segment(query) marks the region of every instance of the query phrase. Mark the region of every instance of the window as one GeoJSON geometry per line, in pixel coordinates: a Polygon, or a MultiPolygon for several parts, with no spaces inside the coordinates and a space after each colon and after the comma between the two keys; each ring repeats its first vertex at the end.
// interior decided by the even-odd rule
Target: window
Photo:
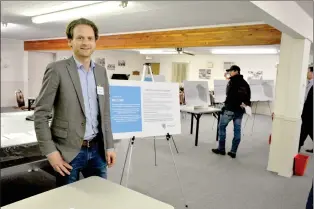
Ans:
{"type": "Polygon", "coordinates": [[[172,82],[182,83],[185,80],[187,80],[187,73],[188,63],[177,63],[173,62],[172,65],[172,82]]]}

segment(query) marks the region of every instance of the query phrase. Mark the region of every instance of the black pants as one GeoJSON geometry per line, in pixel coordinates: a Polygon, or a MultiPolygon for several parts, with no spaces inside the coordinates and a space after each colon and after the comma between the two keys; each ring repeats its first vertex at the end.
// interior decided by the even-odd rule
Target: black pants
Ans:
{"type": "Polygon", "coordinates": [[[302,120],[301,131],[300,135],[299,148],[299,153],[302,146],[303,146],[305,141],[308,136],[308,134],[313,141],[313,122],[305,120],[302,120]]]}
{"type": "Polygon", "coordinates": [[[306,209],[313,209],[313,185],[312,183],[312,187],[309,193],[308,199],[307,202],[306,209]]]}

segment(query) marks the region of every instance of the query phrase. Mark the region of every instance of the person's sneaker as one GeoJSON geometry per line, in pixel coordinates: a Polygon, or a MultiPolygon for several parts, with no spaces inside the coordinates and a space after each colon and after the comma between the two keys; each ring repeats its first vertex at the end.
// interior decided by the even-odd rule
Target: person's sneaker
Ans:
{"type": "Polygon", "coordinates": [[[227,154],[226,153],[225,151],[217,149],[212,149],[212,152],[216,154],[223,155],[227,154]]]}
{"type": "Polygon", "coordinates": [[[236,153],[230,152],[228,152],[228,155],[232,158],[236,158],[236,153]]]}
{"type": "Polygon", "coordinates": [[[309,149],[307,150],[306,151],[306,152],[313,153],[313,149],[309,149]]]}

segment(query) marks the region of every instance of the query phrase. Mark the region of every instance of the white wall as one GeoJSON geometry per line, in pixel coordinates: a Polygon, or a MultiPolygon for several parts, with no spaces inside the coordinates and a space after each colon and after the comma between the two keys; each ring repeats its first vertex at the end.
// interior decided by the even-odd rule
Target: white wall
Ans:
{"type": "Polygon", "coordinates": [[[27,81],[26,74],[27,70],[27,66],[25,66],[24,46],[23,41],[18,40],[8,39],[1,38],[1,107],[12,106],[17,106],[15,94],[15,90],[20,89],[24,92],[27,81]]]}
{"type": "Polygon", "coordinates": [[[48,64],[54,61],[54,53],[42,52],[29,52],[28,55],[28,97],[35,98],[37,97],[41,87],[44,73],[48,64]]]}
{"type": "MultiPolygon", "coordinates": [[[[247,79],[248,71],[263,71],[263,79],[275,80],[277,70],[276,65],[279,60],[279,55],[197,55],[193,56],[187,55],[154,55],[152,60],[149,62],[160,62],[160,74],[165,75],[167,81],[171,81],[172,67],[172,62],[182,62],[189,63],[188,72],[188,80],[199,80],[199,69],[209,69],[207,66],[208,62],[212,62],[213,64],[211,79],[208,80],[209,87],[210,91],[214,89],[214,79],[224,79],[224,75],[223,62],[233,62],[241,68],[241,74],[243,74],[245,79],[247,79]]],[[[265,103],[258,103],[257,107],[254,105],[253,111],[255,112],[255,108],[257,114],[261,114],[270,115],[272,111],[272,103],[265,103]]]]}
{"type": "Polygon", "coordinates": [[[212,73],[212,77],[208,81],[209,85],[209,89],[213,90],[213,83],[214,79],[224,79],[223,63],[228,61],[233,62],[241,68],[241,74],[243,74],[245,79],[246,79],[248,75],[248,71],[263,71],[263,79],[276,79],[276,64],[278,63],[279,57],[278,55],[197,55],[193,56],[185,55],[155,55],[150,62],[160,62],[161,74],[165,75],[167,81],[171,81],[172,62],[184,62],[189,63],[188,76],[188,80],[199,80],[199,69],[209,69],[207,66],[208,61],[213,63],[212,73]]]}
{"type": "MultiPolygon", "coordinates": [[[[142,65],[142,57],[136,53],[119,51],[105,50],[101,51],[95,51],[93,55],[93,60],[95,60],[98,58],[105,58],[106,66],[109,64],[115,64],[115,71],[107,70],[109,78],[110,78],[113,73],[124,74],[132,74],[132,70],[133,71],[137,70],[142,71],[143,66],[142,65]],[[120,66],[118,66],[118,60],[125,60],[126,65],[124,67],[120,66]]],[[[72,52],[70,51],[60,51],[56,53],[56,59],[59,60],[68,57],[72,56],[72,52]]]]}

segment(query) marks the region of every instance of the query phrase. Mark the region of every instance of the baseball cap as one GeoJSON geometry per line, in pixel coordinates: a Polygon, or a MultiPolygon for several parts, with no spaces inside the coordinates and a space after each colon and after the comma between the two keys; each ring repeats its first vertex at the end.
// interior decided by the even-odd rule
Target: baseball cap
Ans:
{"type": "Polygon", "coordinates": [[[238,65],[233,65],[228,69],[227,68],[226,72],[234,71],[238,71],[240,74],[240,67],[236,66],[238,65]]]}

